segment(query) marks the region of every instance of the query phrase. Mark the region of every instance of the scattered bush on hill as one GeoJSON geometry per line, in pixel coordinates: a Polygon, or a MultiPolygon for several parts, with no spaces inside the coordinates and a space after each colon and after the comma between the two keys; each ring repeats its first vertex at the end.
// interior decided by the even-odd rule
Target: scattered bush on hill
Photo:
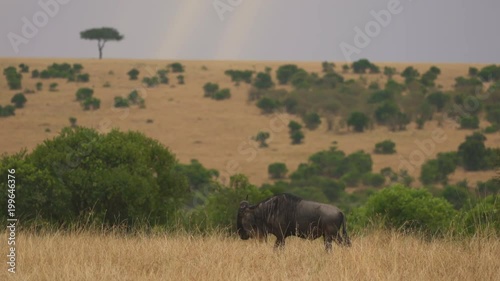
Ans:
{"type": "Polygon", "coordinates": [[[285,163],[277,162],[275,163],[273,163],[268,166],[268,173],[271,179],[283,179],[286,175],[288,171],[288,170],[285,163]]]}
{"type": "Polygon", "coordinates": [[[1,106],[0,104],[0,117],[5,117],[14,116],[15,114],[15,107],[11,105],[1,106]]]}
{"type": "Polygon", "coordinates": [[[278,68],[276,72],[276,75],[278,80],[281,85],[286,84],[290,81],[294,74],[299,71],[299,69],[296,65],[290,64],[286,64],[288,65],[283,65],[278,68]]]}
{"type": "Polygon", "coordinates": [[[181,63],[177,62],[173,63],[168,66],[170,67],[172,72],[175,73],[181,73],[185,71],[184,67],[181,63]]]}
{"type": "Polygon", "coordinates": [[[6,78],[8,86],[10,90],[20,90],[22,87],[22,74],[17,72],[16,68],[12,66],[9,66],[3,70],[3,73],[6,78]]]}
{"type": "Polygon", "coordinates": [[[393,141],[389,140],[384,140],[384,141],[376,143],[375,146],[374,153],[379,154],[393,154],[396,152],[395,148],[396,144],[393,141]]]}
{"type": "Polygon", "coordinates": [[[229,69],[231,70],[227,70],[223,73],[228,76],[231,77],[231,81],[236,83],[237,85],[241,82],[244,82],[248,84],[251,84],[252,80],[252,77],[254,72],[250,70],[235,70],[229,69]]]}
{"type": "Polygon", "coordinates": [[[213,83],[207,82],[203,87],[204,93],[204,97],[213,97],[214,94],[219,90],[219,86],[217,83],[213,83]]]}
{"type": "Polygon", "coordinates": [[[260,131],[255,137],[255,139],[258,143],[259,141],[259,147],[262,148],[268,147],[268,144],[266,142],[269,137],[270,137],[270,133],[268,132],[260,131]]]}
{"type": "Polygon", "coordinates": [[[138,78],[139,73],[140,75],[140,71],[135,68],[132,69],[128,72],[127,73],[128,77],[129,75],[129,80],[137,80],[138,78]]]}
{"type": "Polygon", "coordinates": [[[14,103],[15,107],[18,108],[23,108],[27,100],[24,94],[20,93],[16,93],[11,99],[11,103],[14,103]]]}

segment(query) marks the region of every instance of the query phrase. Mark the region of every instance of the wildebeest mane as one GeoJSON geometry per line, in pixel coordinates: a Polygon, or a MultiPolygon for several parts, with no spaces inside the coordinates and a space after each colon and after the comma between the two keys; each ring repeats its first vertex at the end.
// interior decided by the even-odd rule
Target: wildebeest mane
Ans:
{"type": "Polygon", "coordinates": [[[281,221],[294,221],[296,212],[297,204],[303,199],[294,195],[286,193],[282,193],[269,198],[251,207],[255,210],[255,214],[256,224],[257,228],[262,229],[269,227],[269,223],[275,221],[277,218],[281,221]]]}

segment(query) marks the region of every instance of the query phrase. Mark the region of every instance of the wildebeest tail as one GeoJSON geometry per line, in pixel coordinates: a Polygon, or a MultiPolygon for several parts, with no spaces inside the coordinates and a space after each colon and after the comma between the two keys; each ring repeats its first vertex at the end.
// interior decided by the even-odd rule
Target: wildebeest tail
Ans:
{"type": "Polygon", "coordinates": [[[349,237],[347,233],[346,226],[346,217],[344,213],[342,213],[342,231],[343,241],[345,246],[351,246],[351,242],[349,237]]]}

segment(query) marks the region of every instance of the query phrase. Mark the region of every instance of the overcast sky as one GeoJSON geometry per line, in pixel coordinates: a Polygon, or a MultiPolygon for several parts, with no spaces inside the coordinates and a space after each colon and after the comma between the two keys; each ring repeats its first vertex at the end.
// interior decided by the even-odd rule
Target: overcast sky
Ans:
{"type": "Polygon", "coordinates": [[[395,0],[164,0],[22,0],[0,0],[0,57],[39,57],[92,58],[97,57],[97,42],[80,40],[79,32],[89,28],[107,26],[117,28],[125,37],[123,41],[106,43],[104,57],[115,58],[182,59],[286,60],[343,61],[367,58],[373,61],[500,63],[500,0],[401,0],[398,6],[395,0]],[[380,24],[375,21],[372,11],[379,13],[390,14],[391,18],[380,24]],[[53,5],[49,16],[39,2],[60,3],[57,8],[53,5]],[[355,28],[362,31],[365,35],[359,35],[355,28]],[[33,32],[29,25],[38,29],[33,32]],[[366,34],[366,26],[371,36],[366,34]]]}

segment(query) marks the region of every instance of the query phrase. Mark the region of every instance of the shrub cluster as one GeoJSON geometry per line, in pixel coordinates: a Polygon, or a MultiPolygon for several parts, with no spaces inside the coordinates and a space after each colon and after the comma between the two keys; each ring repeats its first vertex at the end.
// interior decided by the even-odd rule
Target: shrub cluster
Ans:
{"type": "Polygon", "coordinates": [[[12,90],[18,90],[22,88],[22,74],[17,72],[16,68],[12,66],[9,66],[3,70],[3,73],[6,78],[8,85],[9,89],[12,90]]]}
{"type": "Polygon", "coordinates": [[[302,125],[297,122],[292,120],[293,121],[290,121],[288,125],[290,137],[293,145],[300,144],[301,144],[305,136],[301,129],[302,129],[302,125]]]}
{"type": "Polygon", "coordinates": [[[93,89],[89,88],[81,88],[79,89],[78,89],[75,95],[76,95],[76,101],[79,101],[81,106],[84,110],[96,110],[100,108],[100,99],[93,97],[94,91],[93,89]]]}
{"type": "Polygon", "coordinates": [[[234,70],[230,69],[225,71],[224,74],[230,77],[232,82],[234,82],[238,84],[240,82],[244,82],[248,84],[250,84],[252,81],[252,77],[254,72],[250,70],[234,70]]]}
{"type": "Polygon", "coordinates": [[[393,154],[396,152],[395,148],[396,144],[393,141],[389,140],[384,140],[384,141],[376,143],[375,146],[374,153],[379,154],[393,154]]]}
{"type": "MultiPolygon", "coordinates": [[[[6,178],[7,169],[15,169],[17,174],[24,176],[16,177],[16,199],[17,215],[25,221],[36,219],[54,223],[63,227],[67,227],[74,223],[91,221],[108,225],[123,225],[132,226],[137,223],[146,222],[151,225],[172,223],[175,212],[180,209],[188,195],[187,179],[176,170],[177,161],[172,153],[156,141],[136,132],[121,132],[114,130],[107,134],[99,134],[96,130],[79,127],[63,129],[60,135],[37,146],[31,153],[23,152],[10,156],[5,156],[0,159],[1,175],[6,178]]],[[[7,197],[7,187],[3,185],[1,193],[3,197],[7,197]]],[[[2,208],[7,208],[7,199],[1,203],[2,208]]]]}
{"type": "Polygon", "coordinates": [[[219,85],[215,83],[213,83],[207,82],[203,87],[204,93],[204,97],[213,98],[211,99],[217,100],[221,100],[228,99],[231,97],[231,93],[229,89],[227,88],[219,89],[219,85]]]}
{"type": "Polygon", "coordinates": [[[141,108],[145,108],[145,100],[142,98],[137,90],[132,90],[134,91],[130,92],[127,98],[124,98],[120,96],[116,96],[114,99],[114,107],[119,108],[128,107],[131,105],[137,105],[141,108]]]}
{"type": "Polygon", "coordinates": [[[68,63],[64,63],[60,64],[56,63],[52,63],[54,64],[50,65],[45,69],[40,72],[39,73],[37,69],[32,72],[32,77],[38,77],[42,79],[61,78],[68,79],[68,82],[89,82],[90,78],[89,73],[81,73],[84,67],[80,64],[74,64],[72,65],[68,63]]]}

